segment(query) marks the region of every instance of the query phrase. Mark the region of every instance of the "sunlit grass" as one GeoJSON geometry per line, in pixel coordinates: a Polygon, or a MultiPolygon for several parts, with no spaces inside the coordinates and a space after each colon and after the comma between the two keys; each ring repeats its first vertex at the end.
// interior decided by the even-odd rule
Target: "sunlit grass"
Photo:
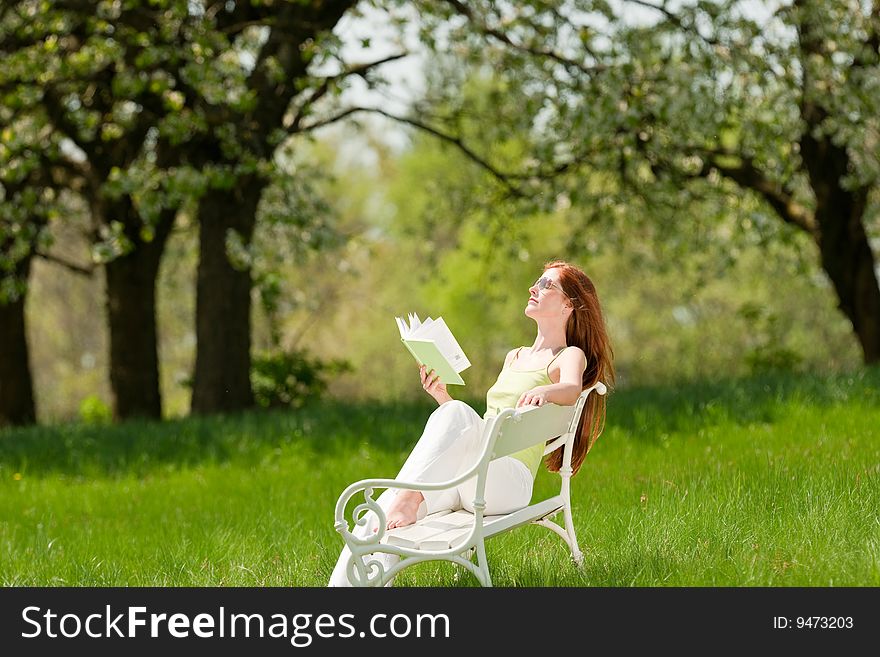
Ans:
{"type": "MultiPolygon", "coordinates": [[[[618,391],[610,398],[607,429],[573,483],[574,518],[586,559],[582,572],[574,567],[560,538],[540,527],[526,527],[488,541],[487,548],[495,586],[880,586],[880,369],[857,374],[827,378],[774,376],[673,388],[618,391]]],[[[298,412],[257,414],[158,423],[134,422],[112,427],[64,426],[0,432],[0,581],[3,585],[116,586],[324,586],[343,542],[333,530],[333,506],[343,487],[360,478],[395,475],[433,406],[328,402],[298,412]]],[[[423,564],[401,573],[397,585],[475,586],[475,579],[450,564],[423,564]]],[[[541,471],[535,497],[553,494],[559,477],[541,471]]]]}

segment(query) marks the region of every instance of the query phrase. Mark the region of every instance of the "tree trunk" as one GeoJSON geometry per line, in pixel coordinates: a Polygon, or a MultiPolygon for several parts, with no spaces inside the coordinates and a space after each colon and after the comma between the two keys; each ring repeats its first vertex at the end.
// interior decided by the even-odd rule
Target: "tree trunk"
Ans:
{"type": "MultiPolygon", "coordinates": [[[[822,266],[830,278],[838,297],[840,309],[850,321],[862,349],[864,364],[880,363],[880,287],[876,274],[876,263],[864,225],[868,196],[867,188],[845,189],[842,184],[843,177],[849,172],[850,161],[844,146],[838,146],[827,137],[815,138],[811,130],[806,130],[801,139],[801,152],[816,199],[815,219],[819,229],[816,238],[820,252],[822,266]]],[[[808,125],[817,125],[826,115],[818,106],[805,103],[801,111],[808,125]]]]}
{"type": "Polygon", "coordinates": [[[237,270],[229,261],[226,247],[227,233],[234,229],[246,246],[250,244],[256,221],[256,210],[265,182],[251,179],[239,182],[235,190],[211,192],[201,200],[199,208],[200,242],[196,312],[197,346],[191,412],[201,414],[236,411],[254,406],[254,398],[250,380],[251,358],[251,273],[249,267],[237,270]]]}
{"type": "MultiPolygon", "coordinates": [[[[250,379],[251,312],[251,276],[249,265],[237,270],[229,261],[226,251],[227,233],[233,229],[245,245],[250,245],[256,221],[256,209],[267,181],[257,176],[244,176],[237,179],[233,189],[211,191],[199,202],[200,249],[197,285],[197,348],[191,409],[193,413],[230,412],[252,407],[254,400],[250,379]]],[[[304,53],[317,36],[331,31],[348,9],[356,5],[356,0],[325,0],[321,2],[285,3],[278,10],[276,24],[270,29],[247,85],[256,97],[255,107],[242,115],[237,138],[243,150],[265,162],[270,162],[275,146],[270,136],[282,127],[285,114],[307,75],[309,59],[304,53]]],[[[220,144],[215,139],[210,147],[201,151],[202,162],[224,162],[220,144]]]]}
{"type": "Polygon", "coordinates": [[[865,207],[864,199],[853,198],[853,194],[838,187],[833,195],[833,201],[817,207],[817,221],[820,227],[819,245],[822,265],[831,280],[839,300],[839,308],[849,319],[862,349],[865,364],[880,363],[880,287],[876,274],[876,264],[863,223],[865,207]]]}
{"type": "MultiPolygon", "coordinates": [[[[25,312],[26,290],[18,299],[6,304],[0,304],[0,425],[25,425],[34,423],[36,419],[32,380],[29,361],[29,352],[25,327],[25,312]]],[[[30,265],[30,257],[25,257],[18,265],[17,275],[27,281],[30,265]]]]}
{"type": "MultiPolygon", "coordinates": [[[[843,181],[855,167],[845,144],[836,143],[822,126],[832,113],[823,104],[827,92],[815,77],[810,66],[802,65],[802,83],[800,113],[805,125],[799,141],[801,154],[815,197],[816,206],[815,217],[818,228],[815,238],[820,250],[821,262],[835,289],[841,310],[851,322],[862,350],[865,364],[880,363],[880,286],[877,279],[875,261],[865,229],[864,222],[870,189],[864,186],[844,187],[843,181]]],[[[797,0],[793,6],[802,13],[798,28],[798,37],[803,63],[814,57],[825,57],[823,14],[815,12],[822,4],[797,0]]]]}
{"type": "Polygon", "coordinates": [[[162,418],[157,341],[156,310],[156,283],[162,254],[174,220],[174,211],[164,211],[150,242],[141,240],[139,234],[142,221],[134,216],[135,210],[126,198],[112,217],[126,217],[126,234],[134,243],[134,250],[105,264],[107,288],[107,308],[110,343],[110,380],[113,399],[113,414],[115,419],[138,417],[162,418]]]}

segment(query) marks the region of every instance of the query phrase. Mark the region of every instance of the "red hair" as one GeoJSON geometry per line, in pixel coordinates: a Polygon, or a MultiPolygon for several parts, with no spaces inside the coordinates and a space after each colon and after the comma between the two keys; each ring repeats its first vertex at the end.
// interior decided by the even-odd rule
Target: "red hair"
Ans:
{"type": "MultiPolygon", "coordinates": [[[[610,389],[614,382],[613,353],[595,287],[590,278],[579,268],[564,261],[557,260],[546,263],[544,270],[559,269],[559,283],[564,294],[569,297],[573,310],[567,321],[565,329],[567,346],[576,346],[582,349],[586,356],[586,365],[582,381],[582,391],[601,381],[610,389]]],[[[586,455],[604,429],[606,406],[605,396],[593,392],[587,398],[575,436],[571,464],[573,475],[577,473],[586,455]]],[[[546,466],[549,471],[558,472],[562,466],[563,452],[561,447],[546,456],[546,466]]]]}

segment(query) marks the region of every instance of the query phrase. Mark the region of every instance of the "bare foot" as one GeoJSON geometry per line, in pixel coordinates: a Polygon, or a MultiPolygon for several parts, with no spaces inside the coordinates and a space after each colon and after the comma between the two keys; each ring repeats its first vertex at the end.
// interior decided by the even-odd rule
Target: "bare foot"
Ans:
{"type": "Polygon", "coordinates": [[[400,491],[392,502],[386,514],[387,523],[385,528],[392,529],[413,524],[417,521],[418,510],[420,505],[424,499],[423,495],[417,491],[400,491]]]}

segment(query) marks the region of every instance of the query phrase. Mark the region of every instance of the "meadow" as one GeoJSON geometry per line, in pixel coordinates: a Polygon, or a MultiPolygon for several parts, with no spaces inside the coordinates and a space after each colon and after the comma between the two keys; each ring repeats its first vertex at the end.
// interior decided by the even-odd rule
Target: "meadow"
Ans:
{"type": "MultiPolygon", "coordinates": [[[[487,547],[494,584],[501,587],[566,586],[880,586],[880,368],[869,368],[855,373],[826,376],[771,374],[742,379],[614,391],[609,399],[606,429],[572,483],[574,518],[586,564],[576,570],[561,539],[542,527],[529,526],[490,540],[487,547]]],[[[66,424],[0,431],[0,584],[7,586],[324,586],[343,542],[333,529],[333,508],[340,491],[356,479],[394,475],[419,434],[434,404],[429,398],[417,403],[347,403],[332,399],[298,410],[111,425],[66,424]]],[[[425,563],[402,572],[397,586],[476,586],[476,581],[454,565],[425,563]]],[[[559,486],[557,474],[539,472],[536,495],[546,495],[559,486]]],[[[470,399],[481,414],[484,402],[470,399]]]]}

